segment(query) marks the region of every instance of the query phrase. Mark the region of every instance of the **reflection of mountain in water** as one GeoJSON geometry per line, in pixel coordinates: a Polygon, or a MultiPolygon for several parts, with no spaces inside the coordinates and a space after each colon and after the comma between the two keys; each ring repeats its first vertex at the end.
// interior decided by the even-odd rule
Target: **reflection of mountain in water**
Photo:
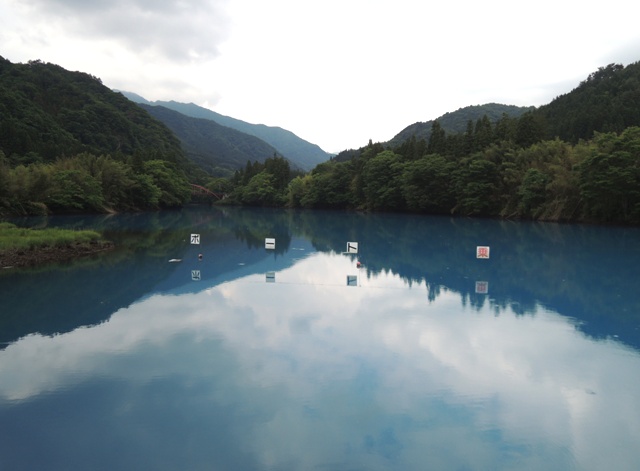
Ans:
{"type": "Polygon", "coordinates": [[[98,229],[117,244],[117,250],[95,258],[79,260],[70,263],[42,268],[3,273],[0,279],[0,346],[34,332],[49,335],[70,331],[80,326],[97,324],[105,321],[115,312],[154,292],[171,291],[183,285],[192,285],[190,269],[198,266],[198,252],[206,255],[199,267],[209,266],[214,269],[202,270],[204,283],[209,279],[215,279],[219,282],[227,281],[226,274],[232,277],[240,276],[243,270],[238,271],[240,259],[246,271],[266,258],[285,259],[290,241],[290,234],[283,214],[270,216],[266,211],[248,221],[243,211],[231,211],[232,217],[226,216],[227,211],[214,210],[191,210],[138,214],[125,214],[105,217],[75,216],[19,221],[24,225],[39,226],[57,226],[98,229]],[[268,253],[264,250],[264,233],[277,235],[279,241],[275,250],[268,253]],[[190,245],[190,233],[201,232],[203,244],[199,246],[190,245]],[[182,259],[181,263],[169,263],[169,259],[182,259]],[[262,247],[258,242],[262,236],[262,247]]]}
{"type": "Polygon", "coordinates": [[[582,330],[595,337],[618,335],[621,340],[640,349],[640,304],[637,293],[637,266],[640,261],[639,230],[635,228],[613,228],[454,218],[316,211],[312,212],[243,209],[191,208],[182,211],[93,217],[81,216],[22,221],[31,224],[99,229],[116,242],[118,250],[90,261],[82,260],[59,267],[10,273],[0,277],[0,342],[8,342],[33,332],[50,335],[105,321],[116,311],[157,292],[178,293],[196,291],[241,277],[270,270],[278,271],[293,265],[300,252],[289,250],[294,246],[306,254],[316,251],[341,252],[347,241],[359,241],[360,255],[369,276],[389,270],[411,283],[426,282],[431,300],[436,297],[442,288],[460,293],[465,303],[478,307],[489,301],[498,313],[507,306],[519,314],[533,313],[538,304],[575,319],[582,330]],[[475,254],[476,245],[491,246],[491,259],[477,261],[475,254]],[[475,294],[475,281],[488,281],[489,295],[475,294]],[[276,249],[268,252],[264,247],[265,237],[276,238],[276,249]],[[200,233],[201,245],[190,245],[191,233],[200,233]],[[199,270],[200,281],[192,281],[192,270],[199,270]],[[181,263],[167,263],[172,258],[183,259],[181,263]]]}
{"type": "Polygon", "coordinates": [[[640,296],[638,292],[638,267],[640,263],[640,229],[542,223],[395,215],[318,215],[303,213],[300,217],[307,220],[302,225],[313,237],[314,245],[320,249],[338,246],[346,236],[360,243],[361,258],[370,274],[389,270],[410,282],[425,281],[433,298],[442,287],[460,293],[464,301],[478,307],[489,301],[498,312],[508,305],[515,313],[525,314],[534,312],[534,307],[540,304],[563,315],[575,318],[583,331],[597,338],[615,335],[626,342],[640,349],[640,296]],[[491,259],[477,260],[474,253],[478,244],[491,246],[491,259]],[[475,281],[488,281],[489,296],[475,294],[475,281]]]}

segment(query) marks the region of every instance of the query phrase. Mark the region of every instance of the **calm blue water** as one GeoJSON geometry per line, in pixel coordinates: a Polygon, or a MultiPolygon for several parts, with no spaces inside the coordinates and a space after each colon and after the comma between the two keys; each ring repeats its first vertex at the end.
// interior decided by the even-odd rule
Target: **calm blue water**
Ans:
{"type": "Polygon", "coordinates": [[[636,470],[640,461],[640,229],[631,229],[411,216],[263,210],[194,208],[182,211],[150,214],[22,220],[21,225],[98,228],[119,245],[107,255],[44,269],[0,272],[0,470],[580,470],[636,470]],[[491,246],[489,260],[476,259],[476,246],[491,246]],[[347,242],[358,242],[358,255],[346,254],[347,242]],[[275,250],[265,250],[265,238],[276,238],[275,250]],[[201,245],[191,245],[191,234],[199,234],[201,245]]]}

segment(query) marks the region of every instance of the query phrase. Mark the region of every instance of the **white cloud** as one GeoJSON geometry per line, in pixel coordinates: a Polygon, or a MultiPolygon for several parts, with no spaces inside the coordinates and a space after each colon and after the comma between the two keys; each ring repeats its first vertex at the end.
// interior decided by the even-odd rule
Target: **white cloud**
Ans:
{"type": "MultiPolygon", "coordinates": [[[[453,463],[475,462],[482,469],[498,469],[502,455],[483,440],[483,431],[500,430],[500,440],[508,445],[530,447],[543,452],[521,455],[521,469],[541,469],[544,457],[565,449],[581,469],[626,468],[638,454],[634,447],[617,447],[640,440],[638,353],[612,341],[597,341],[582,335],[568,319],[540,308],[535,315],[517,316],[507,309],[497,317],[489,304],[477,311],[462,306],[459,296],[446,291],[430,303],[424,286],[416,285],[410,290],[404,281],[390,274],[361,279],[360,287],[347,287],[344,276],[355,269],[350,259],[337,255],[317,254],[305,258],[291,268],[276,273],[276,283],[266,283],[263,275],[253,275],[190,295],[152,297],[115,313],[107,323],[54,337],[28,336],[0,351],[0,400],[25,401],[98,377],[143,386],[157,379],[200,386],[206,404],[233,405],[242,398],[242,408],[252,413],[236,417],[250,450],[271,466],[295,463],[297,469],[311,469],[324,463],[328,456],[344,458],[340,453],[348,444],[378,430],[393,430],[393,435],[370,436],[377,452],[361,457],[375,470],[387,463],[378,453],[389,453],[407,469],[418,469],[426,455],[453,463]]],[[[181,404],[182,413],[207,414],[205,410],[190,411],[188,401],[181,404]]],[[[122,403],[133,406],[126,394],[131,388],[122,388],[122,403]]]]}
{"type": "Polygon", "coordinates": [[[526,106],[545,104],[558,95],[569,91],[596,69],[611,62],[635,63],[640,35],[635,24],[638,8],[622,0],[611,0],[605,8],[593,1],[543,1],[529,4],[496,0],[485,2],[417,2],[410,0],[328,0],[319,4],[289,0],[258,1],[254,0],[112,1],[86,2],[78,0],[4,0],[2,25],[3,55],[14,61],[40,59],[99,76],[109,86],[138,93],[149,99],[191,101],[245,121],[284,127],[331,152],[364,145],[371,139],[384,142],[415,121],[426,121],[465,106],[494,102],[526,106]]]}

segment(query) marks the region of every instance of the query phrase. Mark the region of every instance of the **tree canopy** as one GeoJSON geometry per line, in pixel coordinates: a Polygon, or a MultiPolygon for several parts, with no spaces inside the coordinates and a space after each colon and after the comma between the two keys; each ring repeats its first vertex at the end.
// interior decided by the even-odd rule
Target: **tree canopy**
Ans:
{"type": "MultiPolygon", "coordinates": [[[[264,148],[265,160],[249,160],[224,180],[211,169],[199,169],[186,158],[179,141],[168,128],[119,94],[108,90],[94,77],[36,61],[17,65],[0,58],[0,215],[76,211],[138,210],[181,206],[190,200],[190,183],[198,183],[215,192],[225,192],[229,204],[380,211],[402,211],[420,213],[562,221],[640,224],[640,62],[624,67],[615,63],[597,70],[571,92],[538,109],[518,108],[491,107],[491,113],[472,115],[482,108],[472,107],[463,125],[460,111],[428,123],[428,133],[422,134],[426,123],[407,128],[416,131],[388,143],[370,143],[359,149],[350,149],[304,173],[291,167],[290,163],[271,148],[264,148]],[[444,122],[454,122],[457,130],[451,131],[444,122]]],[[[190,133],[210,133],[190,126],[181,138],[184,146],[190,133]]]]}

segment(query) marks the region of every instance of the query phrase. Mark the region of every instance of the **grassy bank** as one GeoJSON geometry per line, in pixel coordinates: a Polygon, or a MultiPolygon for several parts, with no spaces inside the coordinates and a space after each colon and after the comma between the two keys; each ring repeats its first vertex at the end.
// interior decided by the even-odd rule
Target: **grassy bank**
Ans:
{"type": "Polygon", "coordinates": [[[82,231],[56,228],[44,229],[34,229],[20,228],[10,223],[2,222],[0,226],[0,267],[12,267],[29,266],[65,260],[105,250],[112,247],[111,243],[103,240],[101,234],[95,231],[84,230],[82,231]]]}
{"type": "Polygon", "coordinates": [[[16,249],[17,250],[29,250],[47,246],[52,247],[65,246],[78,243],[87,243],[100,240],[101,236],[98,232],[92,231],[80,231],[56,228],[46,229],[34,229],[20,228],[10,223],[0,223],[0,251],[16,249]]]}

